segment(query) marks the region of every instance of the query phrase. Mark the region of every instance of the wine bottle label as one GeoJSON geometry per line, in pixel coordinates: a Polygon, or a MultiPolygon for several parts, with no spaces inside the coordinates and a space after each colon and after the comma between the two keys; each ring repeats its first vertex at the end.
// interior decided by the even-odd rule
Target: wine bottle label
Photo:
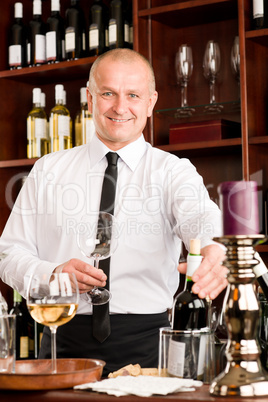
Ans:
{"type": "Polygon", "coordinates": [[[22,46],[20,45],[12,45],[10,46],[9,47],[9,66],[13,67],[17,67],[21,66],[22,61],[21,58],[21,50],[22,46]]]}
{"type": "Polygon", "coordinates": [[[69,27],[66,29],[65,36],[65,43],[66,53],[69,52],[73,52],[75,49],[75,28],[73,27],[69,27]]]}
{"type": "Polygon", "coordinates": [[[30,65],[31,63],[31,45],[29,42],[27,45],[27,64],[30,65]]]}
{"type": "Polygon", "coordinates": [[[57,55],[56,48],[56,31],[51,31],[46,33],[46,60],[48,61],[55,60],[57,55]]]}
{"type": "Polygon", "coordinates": [[[264,0],[253,0],[253,18],[260,18],[264,16],[264,0]]]}
{"type": "Polygon", "coordinates": [[[29,340],[28,336],[21,336],[20,339],[20,358],[28,358],[29,356],[29,340]]]}
{"type": "Polygon", "coordinates": [[[168,354],[168,367],[167,369],[169,374],[173,376],[179,377],[183,377],[184,373],[185,350],[185,343],[172,340],[170,340],[168,354]]]}
{"type": "Polygon", "coordinates": [[[35,118],[35,130],[34,135],[36,139],[46,139],[46,125],[47,123],[45,119],[39,118],[35,118]]]}
{"type": "Polygon", "coordinates": [[[61,45],[62,49],[62,58],[64,61],[66,57],[65,48],[65,39],[63,39],[62,42],[62,47],[61,45]]]}
{"type": "Polygon", "coordinates": [[[46,59],[46,53],[45,55],[46,50],[45,39],[46,41],[45,35],[42,35],[38,34],[36,35],[35,36],[35,50],[36,54],[35,59],[36,63],[45,63],[46,59]]]}
{"type": "Polygon", "coordinates": [[[99,44],[99,34],[98,25],[96,24],[92,24],[90,25],[89,34],[89,48],[90,50],[98,48],[99,44]]]}
{"type": "Polygon", "coordinates": [[[86,51],[86,34],[87,33],[83,32],[82,37],[82,47],[83,51],[86,51]]]}
{"type": "Polygon", "coordinates": [[[108,32],[109,38],[109,45],[115,44],[117,40],[117,27],[116,20],[114,19],[110,19],[109,24],[109,34],[108,32]]]}

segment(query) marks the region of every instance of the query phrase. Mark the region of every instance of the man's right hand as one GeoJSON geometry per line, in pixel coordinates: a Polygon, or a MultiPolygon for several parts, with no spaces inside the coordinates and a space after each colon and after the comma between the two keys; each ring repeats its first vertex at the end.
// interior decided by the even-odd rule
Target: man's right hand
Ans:
{"type": "Polygon", "coordinates": [[[98,269],[89,264],[88,264],[81,260],[77,259],[72,259],[56,267],[53,272],[58,273],[63,272],[74,273],[76,276],[80,293],[85,293],[91,290],[95,286],[100,287],[104,287],[106,283],[107,277],[101,269],[98,269]]]}

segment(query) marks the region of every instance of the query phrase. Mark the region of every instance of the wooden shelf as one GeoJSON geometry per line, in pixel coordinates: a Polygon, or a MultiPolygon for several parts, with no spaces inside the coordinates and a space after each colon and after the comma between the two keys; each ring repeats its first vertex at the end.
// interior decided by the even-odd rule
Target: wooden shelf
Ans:
{"type": "Polygon", "coordinates": [[[95,61],[96,57],[90,57],[72,61],[65,61],[58,63],[51,64],[47,64],[35,67],[27,67],[17,70],[8,70],[0,71],[0,79],[4,78],[22,82],[29,83],[34,85],[38,84],[42,84],[53,83],[61,81],[62,82],[76,79],[82,76],[87,77],[89,72],[89,67],[95,61]]]}
{"type": "Polygon", "coordinates": [[[34,158],[32,159],[24,159],[12,160],[0,161],[0,168],[21,167],[26,166],[33,166],[34,164],[38,159],[39,158],[34,158]]]}
{"type": "Polygon", "coordinates": [[[215,148],[236,147],[241,146],[241,138],[235,138],[231,139],[228,139],[208,141],[199,142],[195,142],[180,144],[171,144],[167,145],[157,146],[156,147],[165,151],[170,152],[198,149],[202,150],[204,149],[211,148],[215,148]]]}

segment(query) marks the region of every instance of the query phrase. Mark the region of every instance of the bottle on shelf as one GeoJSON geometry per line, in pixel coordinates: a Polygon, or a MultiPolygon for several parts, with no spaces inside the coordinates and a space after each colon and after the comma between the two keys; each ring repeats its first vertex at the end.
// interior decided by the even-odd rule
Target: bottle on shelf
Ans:
{"type": "Polygon", "coordinates": [[[92,115],[88,109],[86,91],[86,87],[82,87],[80,90],[80,101],[81,107],[76,116],[75,121],[75,146],[83,145],[84,144],[89,143],[95,131],[94,121],[93,123],[92,115]]]}
{"type": "Polygon", "coordinates": [[[267,330],[268,326],[268,303],[267,299],[264,294],[261,287],[259,287],[258,290],[258,297],[260,312],[260,316],[258,332],[258,338],[261,350],[261,352],[260,359],[263,367],[267,370],[268,370],[268,334],[267,330]]]}
{"type": "Polygon", "coordinates": [[[12,69],[19,69],[27,66],[27,31],[26,27],[23,22],[23,4],[20,2],[16,2],[14,5],[14,21],[11,27],[9,38],[8,58],[9,68],[12,69]]]}
{"type": "Polygon", "coordinates": [[[65,51],[67,60],[73,60],[81,58],[87,56],[88,52],[87,38],[86,31],[86,24],[83,10],[81,9],[79,0],[71,0],[70,7],[66,10],[65,17],[65,51]]]}
{"type": "Polygon", "coordinates": [[[27,117],[27,158],[33,158],[40,157],[48,153],[47,123],[47,116],[44,110],[41,105],[41,88],[33,88],[33,108],[29,113],[27,117]]]}
{"type": "Polygon", "coordinates": [[[46,28],[45,24],[42,19],[42,0],[33,0],[33,17],[30,23],[30,55],[31,53],[30,62],[31,66],[36,66],[41,65],[46,63],[46,28]]]}
{"type": "Polygon", "coordinates": [[[60,0],[51,0],[51,14],[47,21],[46,46],[46,61],[49,63],[54,63],[59,62],[65,59],[65,40],[64,21],[60,14],[60,0]]]}
{"type": "Polygon", "coordinates": [[[266,27],[266,5],[267,1],[265,0],[253,0],[252,7],[253,5],[253,23],[254,29],[261,29],[266,27]]]}
{"type": "Polygon", "coordinates": [[[177,330],[198,329],[205,328],[207,324],[207,303],[205,299],[200,299],[197,294],[192,293],[192,287],[194,283],[192,280],[192,276],[203,260],[200,254],[200,239],[192,239],[190,243],[190,251],[187,257],[187,269],[185,286],[183,291],[177,295],[174,301],[172,317],[172,325],[173,329],[177,330]]]}
{"type": "Polygon", "coordinates": [[[55,86],[55,106],[51,110],[49,120],[50,151],[55,152],[61,150],[72,148],[72,144],[70,128],[70,113],[68,109],[64,105],[64,89],[63,85],[59,84],[55,86]]]}
{"type": "Polygon", "coordinates": [[[123,48],[124,46],[124,31],[123,8],[123,4],[122,0],[112,0],[110,4],[110,8],[109,31],[109,35],[108,33],[109,41],[109,49],[119,48],[123,48]]]}
{"type": "MultiPolygon", "coordinates": [[[[73,124],[72,119],[70,116],[70,149],[72,146],[72,140],[73,124]]],[[[67,95],[66,90],[63,90],[63,104],[67,109],[68,110],[69,110],[67,104],[67,95]]]]}
{"type": "Polygon", "coordinates": [[[97,56],[103,53],[107,50],[107,40],[106,40],[108,33],[108,14],[109,12],[107,7],[102,0],[94,0],[94,1],[90,9],[89,24],[89,56],[97,56]]]}
{"type": "Polygon", "coordinates": [[[123,19],[124,17],[124,47],[127,48],[133,48],[133,31],[132,12],[132,5],[128,0],[124,0],[123,19]]]}
{"type": "Polygon", "coordinates": [[[22,299],[21,295],[15,290],[13,292],[13,306],[10,311],[10,314],[14,314],[16,317],[16,360],[26,359],[30,359],[34,358],[34,321],[30,315],[26,306],[22,299]]]}
{"type": "Polygon", "coordinates": [[[256,277],[258,283],[262,290],[263,294],[267,301],[268,301],[268,270],[266,266],[263,261],[258,252],[255,252],[255,257],[259,262],[259,264],[255,265],[253,269],[253,271],[256,277]]]}

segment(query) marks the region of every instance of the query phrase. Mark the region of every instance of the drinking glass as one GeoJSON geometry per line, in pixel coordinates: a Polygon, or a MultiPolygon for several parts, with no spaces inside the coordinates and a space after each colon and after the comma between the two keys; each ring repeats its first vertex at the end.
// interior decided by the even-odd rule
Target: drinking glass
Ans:
{"type": "Polygon", "coordinates": [[[236,80],[237,80],[238,84],[238,96],[240,100],[240,55],[239,42],[239,38],[240,37],[236,36],[233,43],[231,51],[231,68],[236,80]]]}
{"type": "Polygon", "coordinates": [[[191,116],[195,109],[188,106],[187,91],[188,82],[192,74],[193,68],[193,63],[192,48],[186,44],[180,46],[175,58],[175,68],[177,79],[178,84],[180,84],[181,90],[181,108],[176,113],[182,116],[191,116]]]}
{"type": "MultiPolygon", "coordinates": [[[[109,258],[113,253],[117,246],[117,237],[115,234],[115,220],[114,216],[106,212],[101,211],[96,215],[88,215],[83,217],[79,225],[77,235],[77,242],[80,249],[84,256],[88,258],[93,258],[94,262],[94,267],[99,268],[99,261],[109,258]]],[[[101,305],[106,303],[111,299],[111,294],[107,289],[95,286],[93,289],[86,293],[89,302],[93,305],[101,305]]]]}
{"type": "Polygon", "coordinates": [[[34,320],[50,328],[51,334],[51,348],[52,370],[53,374],[57,372],[56,349],[56,334],[58,326],[60,326],[70,321],[76,313],[79,301],[79,291],[75,273],[57,273],[50,274],[42,273],[33,275],[30,280],[27,293],[27,306],[30,313],[34,320]]]}
{"type": "Polygon", "coordinates": [[[221,60],[220,53],[220,49],[218,43],[210,39],[207,43],[204,55],[203,62],[203,69],[204,77],[209,81],[210,93],[210,105],[205,109],[209,112],[220,112],[223,106],[216,103],[215,92],[215,87],[216,79],[218,75],[220,68],[221,60]]]}

